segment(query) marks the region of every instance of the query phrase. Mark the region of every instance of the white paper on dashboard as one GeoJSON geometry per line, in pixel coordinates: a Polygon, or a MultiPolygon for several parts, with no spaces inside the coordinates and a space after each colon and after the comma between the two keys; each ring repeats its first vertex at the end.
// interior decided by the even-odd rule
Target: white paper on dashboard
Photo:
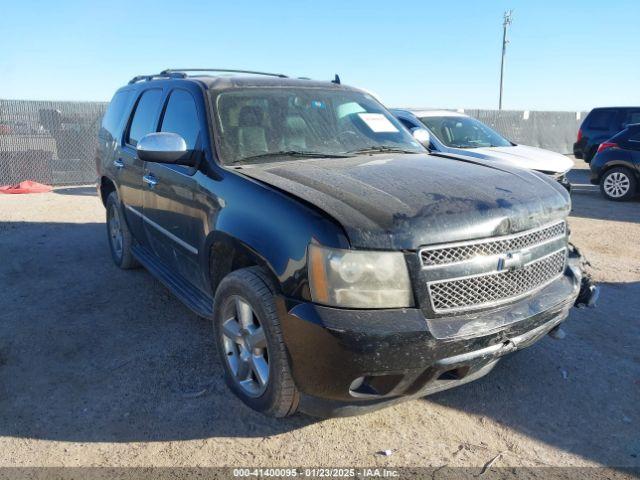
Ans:
{"type": "Polygon", "coordinates": [[[385,115],[377,113],[358,113],[359,117],[363,120],[372,131],[376,133],[393,133],[399,131],[390,121],[385,115]]]}

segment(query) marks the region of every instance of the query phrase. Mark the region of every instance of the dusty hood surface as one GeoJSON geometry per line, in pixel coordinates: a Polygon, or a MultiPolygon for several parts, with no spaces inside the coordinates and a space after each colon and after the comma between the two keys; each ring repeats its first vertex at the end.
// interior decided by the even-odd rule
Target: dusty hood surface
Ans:
{"type": "Polygon", "coordinates": [[[239,172],[298,197],[325,211],[343,226],[353,247],[396,250],[403,249],[412,250],[424,245],[513,233],[544,224],[567,215],[570,208],[569,195],[553,180],[547,180],[532,172],[516,169],[512,171],[477,164],[473,162],[420,154],[376,154],[344,159],[315,159],[243,166],[239,172]]]}
{"type": "Polygon", "coordinates": [[[499,147],[487,147],[468,149],[464,149],[462,154],[489,160],[496,159],[510,164],[517,167],[549,172],[562,173],[574,167],[573,161],[564,155],[544,149],[522,145],[499,147]]]}

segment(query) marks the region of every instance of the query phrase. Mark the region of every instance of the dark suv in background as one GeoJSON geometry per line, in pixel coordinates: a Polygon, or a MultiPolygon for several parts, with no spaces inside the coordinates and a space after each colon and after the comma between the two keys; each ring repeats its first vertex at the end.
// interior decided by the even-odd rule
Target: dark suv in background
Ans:
{"type": "Polygon", "coordinates": [[[568,242],[569,194],[556,182],[537,172],[488,166],[461,155],[429,154],[375,98],[363,91],[333,82],[322,82],[254,72],[189,76],[186,71],[168,70],[155,75],[137,77],[116,92],[103,120],[97,156],[98,188],[107,211],[107,230],[113,262],[124,270],[142,264],[198,315],[212,319],[217,347],[229,387],[249,406],[268,415],[287,416],[300,409],[311,414],[351,414],[411,397],[421,396],[469,382],[488,373],[502,356],[528,346],[559,327],[576,301],[589,302],[593,290],[580,269],[578,253],[568,242]]]}
{"type": "Polygon", "coordinates": [[[598,146],[625,128],[627,125],[640,123],[640,107],[605,107],[601,108],[593,108],[585,118],[578,132],[577,139],[573,148],[575,157],[589,163],[597,152],[598,146]]]}
{"type": "Polygon", "coordinates": [[[630,125],[615,136],[600,144],[596,154],[590,164],[592,184],[600,185],[601,193],[605,198],[616,201],[622,201],[632,199],[638,192],[638,186],[640,182],[640,124],[630,125]]]}

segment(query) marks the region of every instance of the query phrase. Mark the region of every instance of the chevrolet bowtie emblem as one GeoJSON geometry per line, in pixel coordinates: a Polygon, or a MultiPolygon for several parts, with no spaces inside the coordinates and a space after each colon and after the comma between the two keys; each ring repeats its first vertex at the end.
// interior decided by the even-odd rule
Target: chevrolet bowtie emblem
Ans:
{"type": "Polygon", "coordinates": [[[497,271],[511,271],[519,269],[526,265],[530,260],[531,256],[531,252],[527,251],[520,251],[516,252],[511,252],[507,253],[499,258],[498,262],[497,271]]]}

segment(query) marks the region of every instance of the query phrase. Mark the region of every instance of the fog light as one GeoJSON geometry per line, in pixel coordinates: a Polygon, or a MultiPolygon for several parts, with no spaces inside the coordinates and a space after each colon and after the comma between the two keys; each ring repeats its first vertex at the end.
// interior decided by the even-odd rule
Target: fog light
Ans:
{"type": "Polygon", "coordinates": [[[355,391],[357,390],[363,385],[365,378],[364,376],[361,376],[352,381],[350,388],[351,391],[355,391]]]}
{"type": "Polygon", "coordinates": [[[391,374],[381,373],[381,374],[361,376],[353,380],[351,383],[349,391],[350,395],[354,397],[365,398],[378,398],[387,395],[393,391],[404,377],[402,374],[391,374]]]}

